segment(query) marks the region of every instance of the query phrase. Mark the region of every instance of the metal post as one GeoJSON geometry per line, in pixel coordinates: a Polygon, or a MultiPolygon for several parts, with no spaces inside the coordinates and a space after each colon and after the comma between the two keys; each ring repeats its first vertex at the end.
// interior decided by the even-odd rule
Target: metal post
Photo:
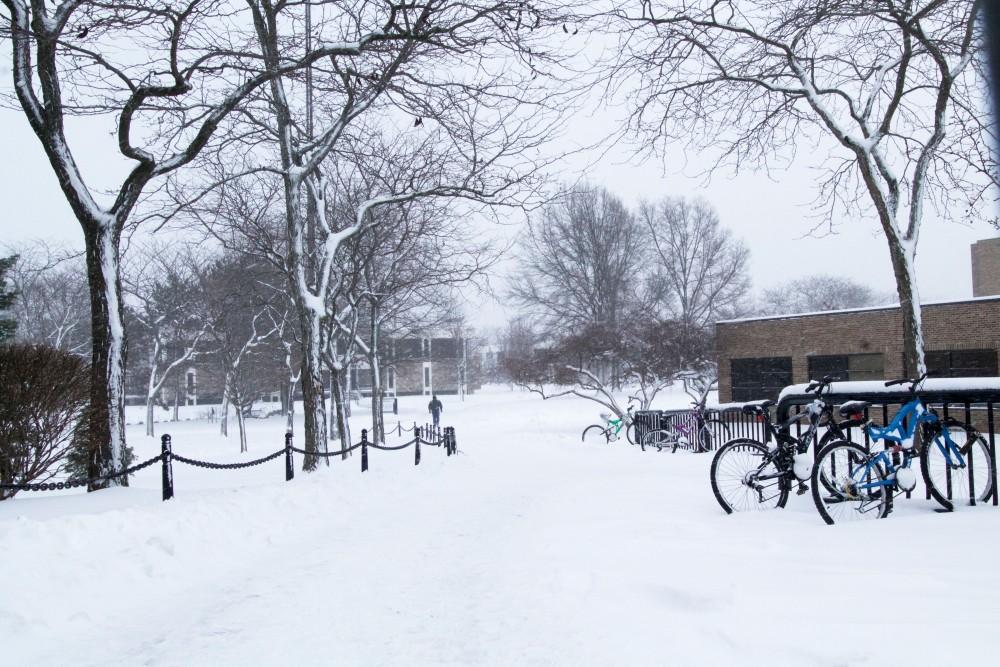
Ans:
{"type": "Polygon", "coordinates": [[[162,501],[170,500],[174,495],[172,469],[172,453],[171,436],[165,433],[161,438],[162,493],[162,501]]]}
{"type": "Polygon", "coordinates": [[[997,507],[998,503],[997,472],[995,437],[994,428],[994,404],[992,401],[987,404],[987,422],[989,439],[988,443],[989,447],[993,485],[992,494],[992,504],[997,507]]]}
{"type": "MultiPolygon", "coordinates": [[[[976,506],[976,499],[974,479],[974,465],[973,461],[975,453],[973,447],[970,442],[968,460],[969,501],[971,506],[976,506]]],[[[965,407],[966,438],[968,438],[973,431],[971,411],[971,403],[966,400],[965,407]]]]}
{"type": "Polygon", "coordinates": [[[419,466],[421,457],[420,448],[420,440],[418,436],[415,440],[415,447],[414,464],[419,466]]]}
{"type": "Polygon", "coordinates": [[[368,470],[368,450],[367,429],[362,429],[361,436],[361,449],[362,453],[361,458],[361,469],[363,473],[368,470]]]}
{"type": "Polygon", "coordinates": [[[291,481],[294,477],[294,467],[292,447],[293,434],[290,430],[285,435],[285,453],[286,481],[291,481]]]}

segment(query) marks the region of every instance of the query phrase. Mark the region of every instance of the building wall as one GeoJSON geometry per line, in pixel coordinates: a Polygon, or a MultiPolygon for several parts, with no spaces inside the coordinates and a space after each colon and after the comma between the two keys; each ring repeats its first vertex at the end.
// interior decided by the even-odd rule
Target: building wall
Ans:
{"type": "Polygon", "coordinates": [[[977,241],[971,245],[973,297],[1000,295],[1000,237],[977,241]]]}
{"type": "MultiPolygon", "coordinates": [[[[904,377],[902,319],[898,307],[873,310],[854,311],[731,322],[721,322],[716,325],[716,341],[719,366],[719,400],[726,403],[732,400],[731,360],[770,357],[792,357],[792,383],[808,382],[808,359],[810,355],[883,353],[885,378],[904,377]]],[[[923,306],[923,322],[926,351],[951,350],[1000,349],[1000,297],[985,299],[923,306]]]]}

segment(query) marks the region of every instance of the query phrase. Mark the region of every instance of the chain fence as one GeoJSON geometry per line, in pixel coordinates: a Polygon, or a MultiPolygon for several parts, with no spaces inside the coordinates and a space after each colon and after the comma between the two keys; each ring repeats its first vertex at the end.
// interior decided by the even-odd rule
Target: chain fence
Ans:
{"type": "Polygon", "coordinates": [[[404,429],[414,433],[413,439],[398,445],[387,445],[368,441],[368,429],[362,429],[360,442],[339,450],[322,452],[305,450],[293,446],[293,434],[289,431],[285,436],[285,446],[265,456],[251,461],[233,463],[221,463],[194,459],[172,452],[172,437],[168,434],[161,436],[161,454],[117,472],[91,478],[56,482],[12,484],[0,484],[0,490],[19,491],[51,491],[84,487],[91,488],[100,483],[133,474],[158,462],[162,468],[161,483],[163,501],[174,497],[173,461],[196,467],[214,470],[233,470],[255,467],[285,456],[285,481],[294,480],[294,453],[309,457],[327,458],[346,455],[357,449],[361,450],[361,472],[368,471],[368,450],[398,451],[414,447],[414,465],[419,465],[421,457],[420,446],[444,447],[448,457],[458,453],[454,427],[422,426],[415,425],[410,429],[404,429]]]}

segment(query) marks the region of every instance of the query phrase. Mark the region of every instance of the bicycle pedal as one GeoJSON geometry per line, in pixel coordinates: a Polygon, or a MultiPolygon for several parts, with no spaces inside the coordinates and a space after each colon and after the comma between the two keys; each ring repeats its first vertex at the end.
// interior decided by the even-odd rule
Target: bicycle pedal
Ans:
{"type": "Polygon", "coordinates": [[[808,485],[803,484],[799,484],[797,489],[796,492],[799,496],[806,494],[809,490],[809,489],[808,485]]]}

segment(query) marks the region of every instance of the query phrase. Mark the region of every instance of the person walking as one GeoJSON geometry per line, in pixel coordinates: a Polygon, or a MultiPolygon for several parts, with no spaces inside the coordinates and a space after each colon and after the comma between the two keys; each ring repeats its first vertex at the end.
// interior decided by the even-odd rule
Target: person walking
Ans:
{"type": "Polygon", "coordinates": [[[436,395],[433,395],[431,400],[428,405],[428,409],[432,416],[433,425],[436,429],[439,425],[440,415],[443,410],[443,405],[436,395]]]}

